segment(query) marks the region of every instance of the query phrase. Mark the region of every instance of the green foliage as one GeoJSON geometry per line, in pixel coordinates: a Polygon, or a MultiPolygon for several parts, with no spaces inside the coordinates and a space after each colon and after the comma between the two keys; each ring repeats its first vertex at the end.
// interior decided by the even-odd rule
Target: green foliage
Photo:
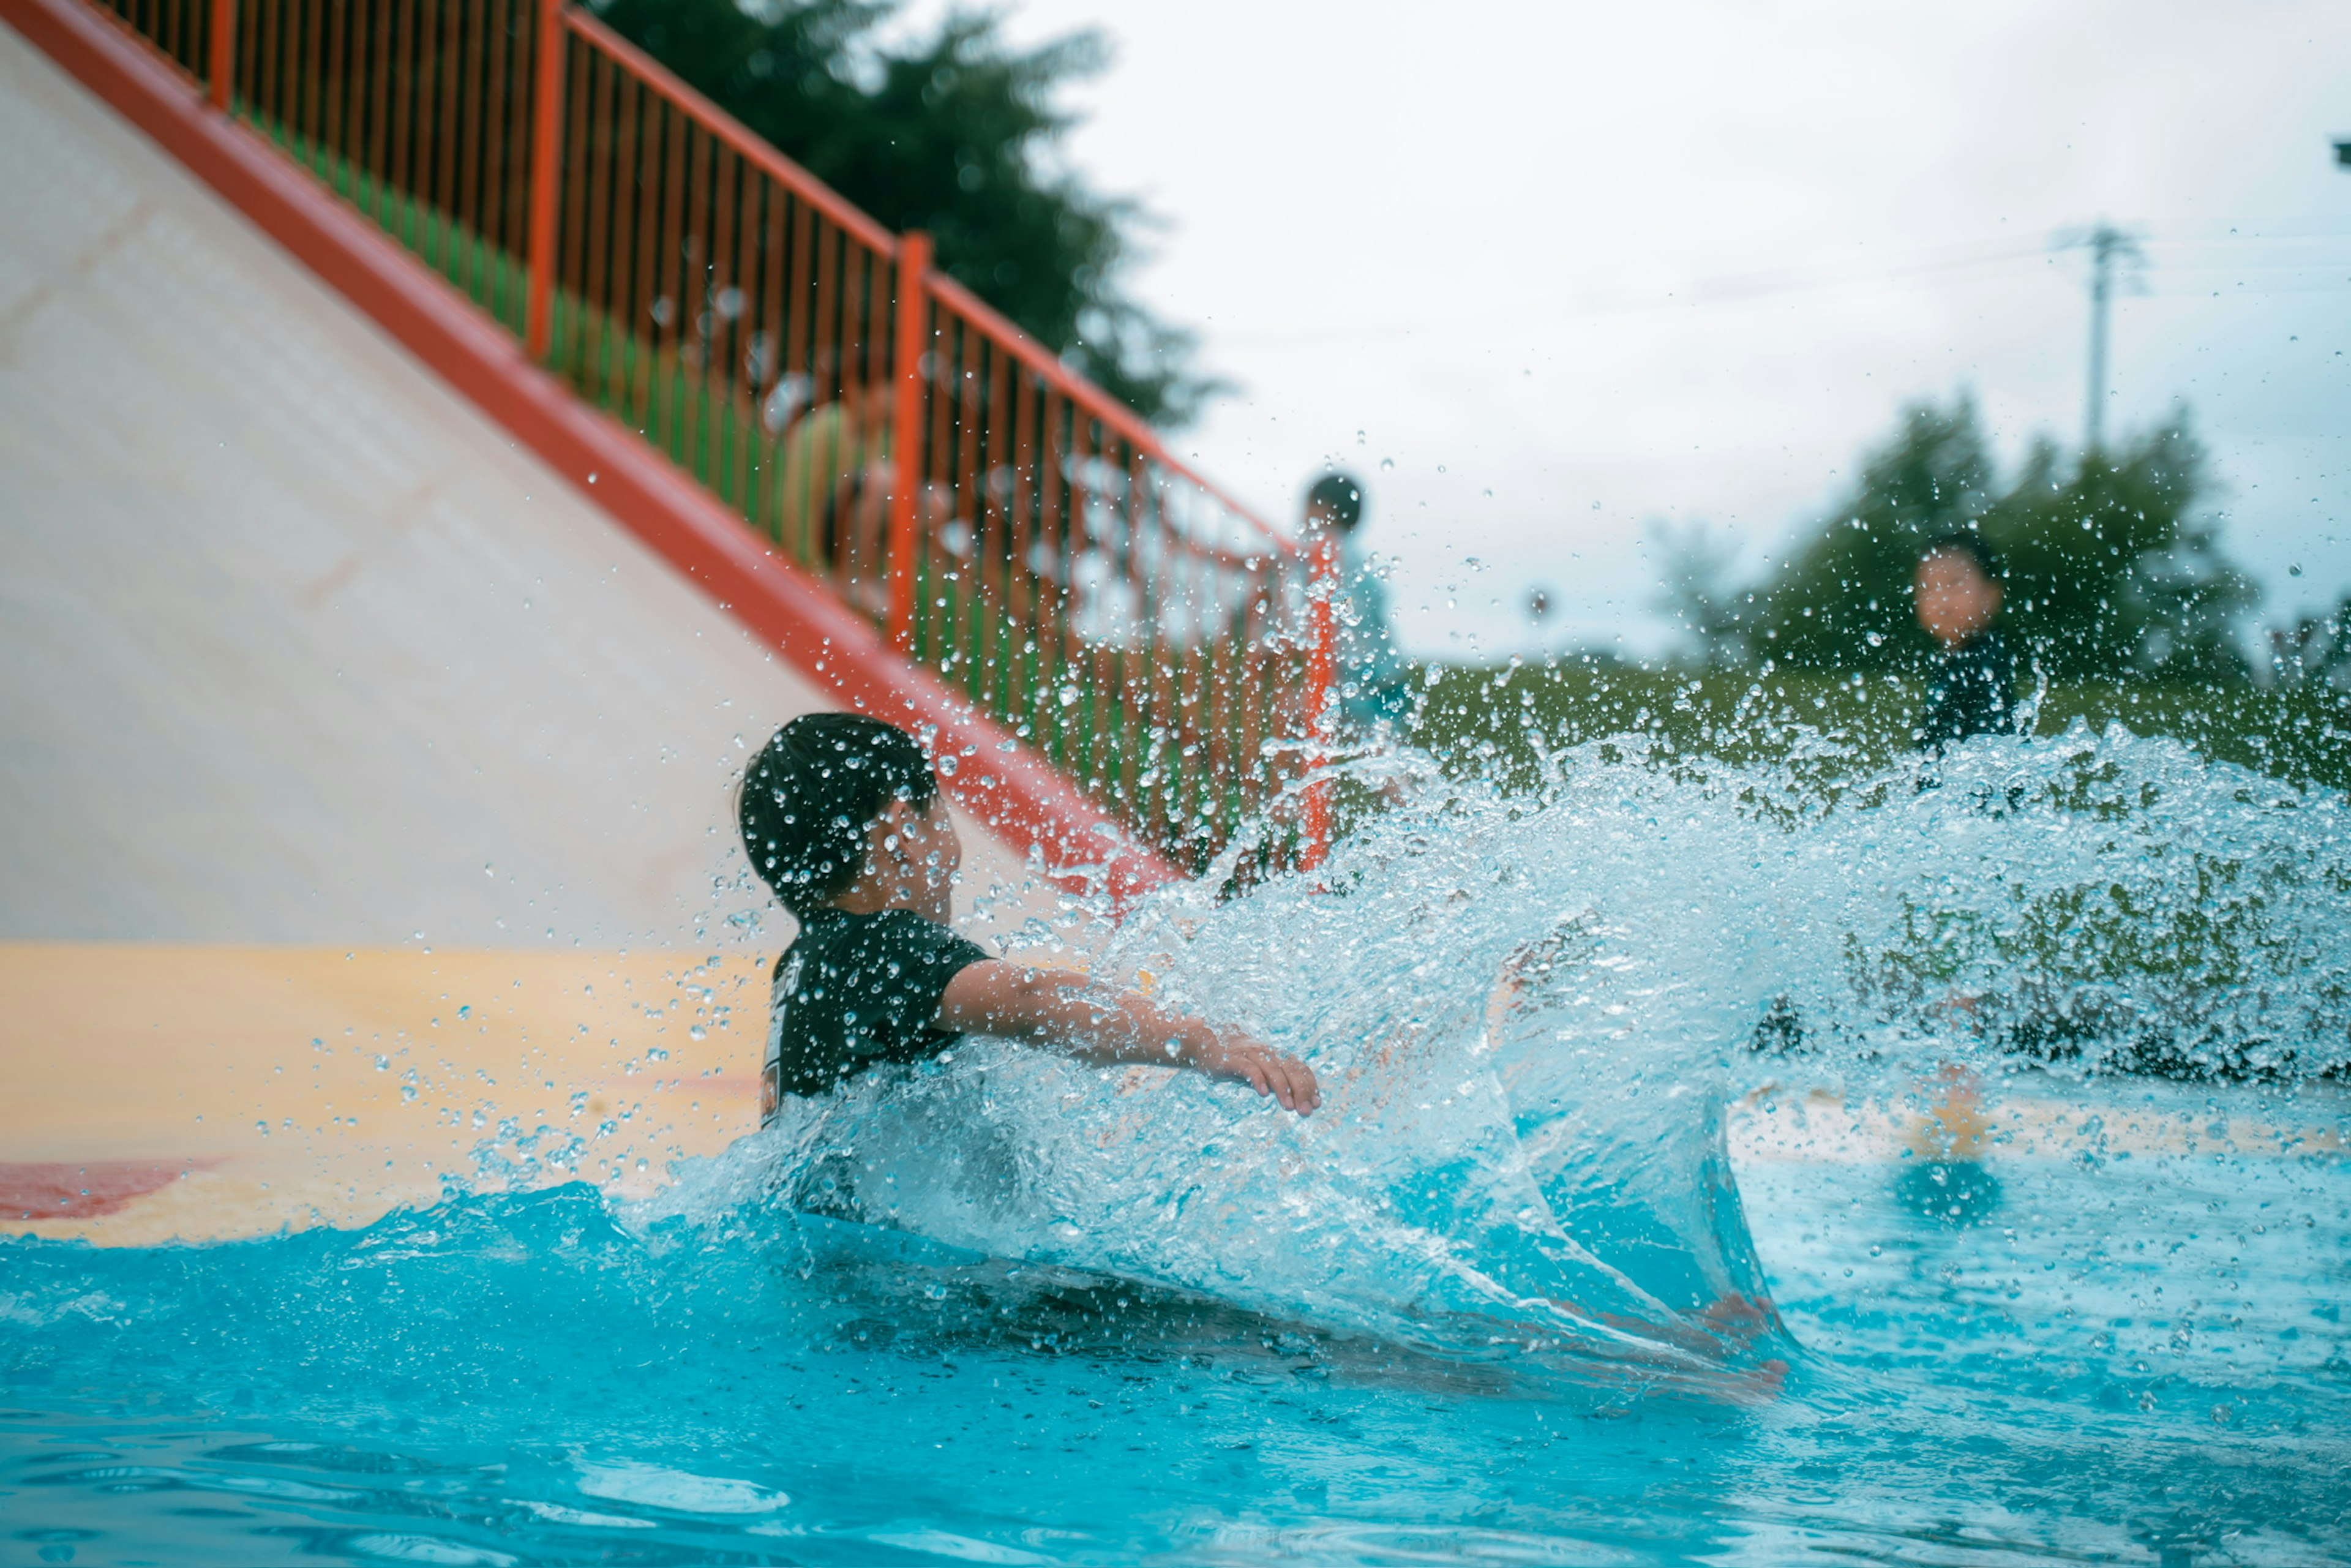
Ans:
{"type": "Polygon", "coordinates": [[[1671,600],[1714,664],[1921,674],[1936,652],[1915,619],[1912,583],[1918,555],[1938,536],[1974,529],[2006,559],[2004,626],[2040,674],[2058,683],[2241,684],[2249,674],[2235,629],[2257,594],[2223,555],[2215,525],[2196,513],[2210,488],[2205,455],[2183,413],[2119,449],[2069,461],[2047,440],[2037,443],[2011,483],[2001,486],[1972,402],[1963,397],[1946,407],[1922,402],[1906,409],[1895,434],[1867,457],[1850,496],[1765,580],[1742,591],[1725,590],[1719,568],[1683,548],[1671,600]]]}
{"type": "Polygon", "coordinates": [[[1923,403],[1906,410],[1896,435],[1867,460],[1853,493],[1760,591],[1741,629],[1751,657],[1809,669],[1920,670],[1932,660],[1932,643],[1915,621],[1910,581],[1925,544],[1980,516],[1990,501],[1993,468],[1971,406],[1964,401],[1947,412],[1923,403]]]}
{"type": "Polygon", "coordinates": [[[2346,594],[2327,613],[2302,615],[2285,625],[2273,628],[2271,634],[2271,664],[2273,675],[2280,685],[2325,684],[2340,690],[2351,690],[2351,594],[2346,594]]]}
{"type": "Polygon", "coordinates": [[[2181,413],[2116,455],[2093,455],[2068,476],[2050,442],[2038,442],[2018,479],[1983,517],[1982,531],[2005,556],[2011,624],[2051,679],[2066,682],[2142,679],[2168,684],[2242,685],[2249,673],[2236,625],[2257,601],[2257,590],[2221,552],[2216,525],[2190,514],[2209,487],[2204,454],[2181,413]]]}
{"type": "MultiPolygon", "coordinates": [[[[1915,754],[1909,733],[1922,692],[1917,678],[1899,674],[1643,666],[1585,655],[1516,669],[1448,668],[1429,686],[1409,737],[1461,773],[1480,775],[1508,788],[1531,788],[1541,777],[1543,757],[1568,746],[1620,737],[1653,738],[1685,755],[1790,766],[1829,789],[1915,754]]],[[[2273,687],[2164,685],[2135,681],[2053,685],[2043,695],[2033,724],[2036,734],[2058,735],[2078,720],[2097,730],[2118,722],[2135,734],[2172,736],[2213,760],[2236,763],[2294,785],[2351,791],[2351,698],[2322,680],[2273,687]]]]}
{"type": "Polygon", "coordinates": [[[731,0],[601,0],[599,16],[891,229],[924,229],[934,236],[939,266],[1149,421],[1181,423],[1217,386],[1192,369],[1193,338],[1156,320],[1120,292],[1115,278],[1144,216],[1132,203],[1103,197],[1050,168],[1049,151],[1073,122],[1053,101],[1059,87],[1101,68],[1106,56],[1098,36],[1081,32],[1024,52],[1006,44],[992,16],[956,12],[928,38],[885,47],[876,35],[896,8],[892,0],[785,0],[752,9],[731,0]]]}

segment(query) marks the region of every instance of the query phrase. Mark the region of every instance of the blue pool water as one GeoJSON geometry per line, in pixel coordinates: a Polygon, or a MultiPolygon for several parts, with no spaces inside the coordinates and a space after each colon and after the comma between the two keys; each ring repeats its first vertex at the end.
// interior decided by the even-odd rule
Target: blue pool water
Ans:
{"type": "Polygon", "coordinates": [[[1149,1072],[1099,1073],[984,1041],[746,1141],[635,1206],[584,1185],[466,1192],[363,1228],[150,1250],[0,1241],[0,1563],[1765,1562],[2329,1563],[2351,1559],[2351,1185],[2341,1069],[2351,1057],[2351,844],[2342,807],[2119,734],[1970,751],[1929,788],[1819,756],[1764,774],[1596,747],[1563,757],[1542,797],[1501,799],[1371,758],[1404,798],[1318,875],[1221,902],[1203,888],[1167,896],[1126,923],[1101,964],[1311,1051],[1332,1096],[1303,1126],[1233,1092],[1149,1072]]]}

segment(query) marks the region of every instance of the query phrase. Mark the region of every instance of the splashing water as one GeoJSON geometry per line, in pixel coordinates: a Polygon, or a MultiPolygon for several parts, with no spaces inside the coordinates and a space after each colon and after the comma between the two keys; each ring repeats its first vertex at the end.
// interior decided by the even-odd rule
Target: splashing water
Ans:
{"type": "Polygon", "coordinates": [[[465,1196],[357,1231],[143,1251],[0,1245],[9,1456],[49,1548],[175,1539],[174,1559],[242,1561],[258,1537],[340,1561],[1089,1560],[1155,1552],[1196,1561],[1774,1561],[1815,1548],[1887,1560],[2332,1561],[2351,1548],[2351,1343],[2339,1321],[2351,1250],[2341,1079],[2351,1064],[2351,845],[2342,805],[2116,731],[2051,742],[1972,745],[1933,771],[1868,769],[1823,744],[1749,768],[1615,741],[1562,753],[1530,795],[1445,783],[1421,758],[1363,757],[1332,779],[1384,804],[1320,871],[1221,899],[1247,852],[1134,915],[1097,967],[1311,1057],[1327,1098],[1302,1124],[1236,1089],[1153,1068],[1101,1071],[990,1041],[807,1107],[632,1207],[580,1187],[465,1196]]]}

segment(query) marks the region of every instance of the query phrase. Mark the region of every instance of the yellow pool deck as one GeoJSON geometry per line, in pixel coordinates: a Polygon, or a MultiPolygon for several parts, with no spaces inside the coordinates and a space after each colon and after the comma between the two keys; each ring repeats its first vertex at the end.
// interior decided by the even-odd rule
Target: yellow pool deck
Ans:
{"type": "MultiPolygon", "coordinates": [[[[580,1175],[623,1196],[652,1191],[679,1156],[714,1155],[756,1125],[768,958],[766,955],[376,949],[0,943],[0,1232],[129,1245],[222,1240],[315,1226],[361,1226],[397,1206],[435,1202],[444,1177],[497,1186],[520,1135],[585,1142],[571,1167],[521,1171],[528,1186],[580,1175]]],[[[1916,1104],[1857,1108],[1829,1095],[1761,1091],[1741,1102],[1731,1121],[1738,1160],[1882,1161],[1949,1153],[1999,1157],[2075,1154],[2087,1147],[2086,1110],[2050,1092],[1982,1097],[1925,1084],[1916,1104]]],[[[2150,1103],[2142,1113],[2102,1106],[2097,1146],[2111,1155],[2220,1152],[2260,1159],[2341,1154],[2342,1097],[2331,1089],[2310,1097],[2289,1122],[2150,1103]]]]}
{"type": "Polygon", "coordinates": [[[757,1061],[765,1029],[766,967],[754,957],[579,952],[346,950],[102,944],[0,945],[0,1230],[118,1244],[225,1239],[312,1226],[364,1224],[396,1205],[435,1201],[444,1175],[477,1181],[477,1149],[516,1157],[515,1131],[585,1138],[578,1170],[623,1193],[647,1190],[673,1158],[716,1152],[758,1123],[757,1061]]]}

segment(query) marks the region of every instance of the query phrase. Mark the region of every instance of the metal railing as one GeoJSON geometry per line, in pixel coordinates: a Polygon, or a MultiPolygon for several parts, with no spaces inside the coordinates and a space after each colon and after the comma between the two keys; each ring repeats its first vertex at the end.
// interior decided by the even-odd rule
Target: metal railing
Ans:
{"type": "MultiPolygon", "coordinates": [[[[230,112],[281,147],[522,340],[531,356],[657,447],[792,559],[827,578],[911,659],[938,673],[1165,855],[1196,868],[1311,755],[1332,686],[1333,556],[1304,552],[1175,458],[1142,422],[933,265],[925,235],[893,235],[586,12],[556,0],[95,0],[162,52],[230,112]]],[[[1308,794],[1300,854],[1311,865],[1328,833],[1319,797],[1308,794]]]]}

